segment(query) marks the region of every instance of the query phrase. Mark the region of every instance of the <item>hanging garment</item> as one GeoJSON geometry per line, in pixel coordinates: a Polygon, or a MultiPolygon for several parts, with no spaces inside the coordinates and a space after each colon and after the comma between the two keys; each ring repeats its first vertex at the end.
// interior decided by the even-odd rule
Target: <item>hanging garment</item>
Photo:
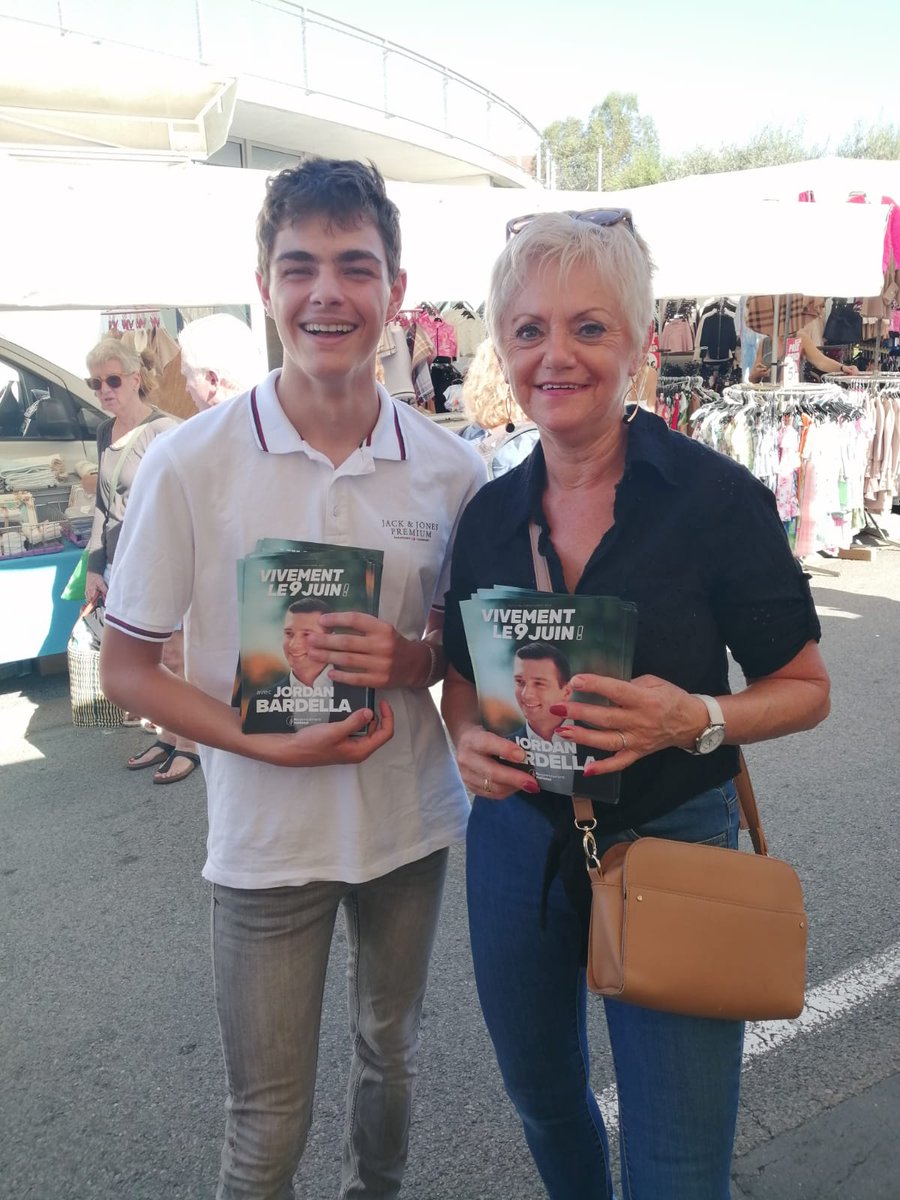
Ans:
{"type": "Polygon", "coordinates": [[[737,347],[737,340],[735,322],[732,314],[723,310],[711,313],[702,318],[698,343],[701,350],[705,351],[708,358],[714,361],[723,361],[732,357],[737,347]]]}
{"type": "Polygon", "coordinates": [[[441,315],[446,322],[453,326],[457,342],[457,358],[471,358],[487,334],[483,319],[465,302],[455,302],[441,306],[441,315]]]}
{"type": "Polygon", "coordinates": [[[676,315],[665,322],[659,338],[660,350],[667,353],[692,353],[694,346],[694,335],[690,324],[684,316],[676,315]]]}
{"type": "Polygon", "coordinates": [[[698,410],[693,419],[694,437],[746,465],[751,472],[772,490],[792,548],[799,557],[821,550],[832,552],[850,545],[854,533],[863,527],[865,516],[860,503],[873,427],[863,397],[851,397],[833,383],[814,385],[800,384],[780,387],[741,385],[726,388],[722,397],[714,399],[698,410]]]}
{"type": "Polygon", "coordinates": [[[384,386],[393,397],[407,403],[415,403],[416,396],[412,372],[412,363],[405,332],[399,323],[391,323],[386,329],[391,348],[390,352],[379,356],[384,376],[384,386]]]}

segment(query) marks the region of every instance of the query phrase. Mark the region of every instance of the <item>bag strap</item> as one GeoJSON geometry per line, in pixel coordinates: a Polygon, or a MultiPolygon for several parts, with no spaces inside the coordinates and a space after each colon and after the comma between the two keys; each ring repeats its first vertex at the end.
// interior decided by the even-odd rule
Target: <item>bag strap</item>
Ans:
{"type": "Polygon", "coordinates": [[[747,828],[756,854],[768,856],[768,846],[757,805],[754,790],[744,755],[743,750],[739,748],[739,769],[734,778],[741,816],[741,828],[747,828]]]}
{"type": "Polygon", "coordinates": [[[529,533],[536,584],[539,591],[553,592],[549,569],[546,558],[539,550],[540,529],[536,523],[532,520],[529,524],[529,533]]]}
{"type": "MultiPolygon", "coordinates": [[[[572,801],[576,826],[583,835],[584,847],[589,866],[599,866],[596,856],[596,846],[593,836],[593,831],[596,827],[596,820],[591,800],[587,797],[573,794],[572,801]]],[[[529,534],[536,585],[539,591],[549,592],[553,591],[547,559],[539,550],[540,529],[536,523],[532,520],[529,524],[529,534]]]]}
{"type": "MultiPolygon", "coordinates": [[[[748,830],[755,853],[768,856],[768,846],[755,798],[755,794],[744,755],[743,750],[738,747],[739,767],[734,779],[737,792],[741,817],[741,827],[748,830]]],[[[540,591],[553,591],[546,557],[540,553],[539,546],[540,529],[533,520],[529,525],[529,533],[536,584],[540,591]]],[[[573,795],[572,799],[576,825],[585,836],[585,849],[590,861],[588,850],[588,836],[596,826],[591,800],[585,797],[573,795]]]]}
{"type": "Polygon", "coordinates": [[[111,477],[108,497],[104,519],[104,530],[109,523],[111,505],[115,496],[118,482],[126,460],[138,435],[141,431],[146,422],[142,422],[130,432],[117,460],[111,477]]]}

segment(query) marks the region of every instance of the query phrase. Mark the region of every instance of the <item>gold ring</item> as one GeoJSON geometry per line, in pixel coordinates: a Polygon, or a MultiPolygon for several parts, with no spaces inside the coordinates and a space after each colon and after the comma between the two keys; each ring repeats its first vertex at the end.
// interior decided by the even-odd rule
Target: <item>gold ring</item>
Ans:
{"type": "Polygon", "coordinates": [[[628,745],[626,736],[623,731],[619,730],[612,731],[616,732],[621,739],[622,744],[621,751],[625,751],[628,745]]]}
{"type": "Polygon", "coordinates": [[[482,793],[485,794],[490,793],[493,789],[493,785],[489,777],[485,777],[483,781],[482,788],[482,793]]]}

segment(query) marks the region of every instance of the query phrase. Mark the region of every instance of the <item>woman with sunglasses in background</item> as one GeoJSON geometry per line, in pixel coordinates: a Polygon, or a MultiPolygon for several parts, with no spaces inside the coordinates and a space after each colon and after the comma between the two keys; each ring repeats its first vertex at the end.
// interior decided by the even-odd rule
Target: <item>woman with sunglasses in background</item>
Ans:
{"type": "MultiPolygon", "coordinates": [[[[87,355],[88,385],[96,394],[108,418],[97,430],[98,470],[95,514],[89,543],[85,593],[87,601],[101,604],[105,596],[133,480],[149,443],[159,434],[180,424],[178,419],[147,402],[149,386],[138,352],[109,336],[98,343],[87,355]]],[[[129,759],[127,766],[133,770],[156,766],[155,783],[173,783],[191,773],[197,764],[196,746],[160,730],[159,740],[145,751],[129,759]]],[[[180,644],[183,635],[179,632],[172,639],[174,644],[168,648],[170,669],[182,674],[180,644]]],[[[140,718],[126,714],[126,724],[140,725],[140,718]]]]}
{"type": "MultiPolygon", "coordinates": [[[[570,799],[543,792],[522,766],[524,751],[482,727],[458,603],[484,586],[535,587],[543,557],[554,591],[617,596],[637,605],[638,623],[632,682],[587,675],[571,681],[598,702],[554,704],[558,734],[602,755],[590,773],[621,772],[619,802],[595,805],[597,854],[617,842],[648,836],[736,847],[739,816],[734,782],[740,745],[813,727],[829,712],[829,680],[817,646],[820,632],[807,581],[790,550],[771,493],[744,468],[675,431],[633,401],[654,318],[650,255],[625,209],[526,217],[510,223],[507,244],[493,270],[486,321],[515,400],[540,431],[540,441],[525,462],[483,488],[470,502],[459,525],[445,615],[444,644],[450,665],[443,692],[443,710],[465,782],[475,794],[467,835],[468,911],[478,993],[503,1077],[549,1197],[555,1200],[608,1200],[613,1194],[607,1134],[590,1078],[585,971],[590,889],[570,799]],[[747,685],[730,694],[726,648],[743,668],[747,685]],[[532,551],[530,525],[539,533],[532,551]]],[[[678,1016],[606,999],[604,1004],[618,1094],[623,1197],[627,1200],[727,1200],[741,1070],[743,1023],[678,1016]]]]}

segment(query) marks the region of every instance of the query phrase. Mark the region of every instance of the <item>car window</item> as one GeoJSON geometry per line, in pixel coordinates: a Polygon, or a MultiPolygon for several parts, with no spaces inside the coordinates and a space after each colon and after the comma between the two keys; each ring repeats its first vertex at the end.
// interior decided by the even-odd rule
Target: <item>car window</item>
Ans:
{"type": "Polygon", "coordinates": [[[88,418],[81,416],[81,408],[61,385],[0,358],[0,441],[33,439],[59,441],[80,440],[94,432],[88,428],[88,418]]]}

